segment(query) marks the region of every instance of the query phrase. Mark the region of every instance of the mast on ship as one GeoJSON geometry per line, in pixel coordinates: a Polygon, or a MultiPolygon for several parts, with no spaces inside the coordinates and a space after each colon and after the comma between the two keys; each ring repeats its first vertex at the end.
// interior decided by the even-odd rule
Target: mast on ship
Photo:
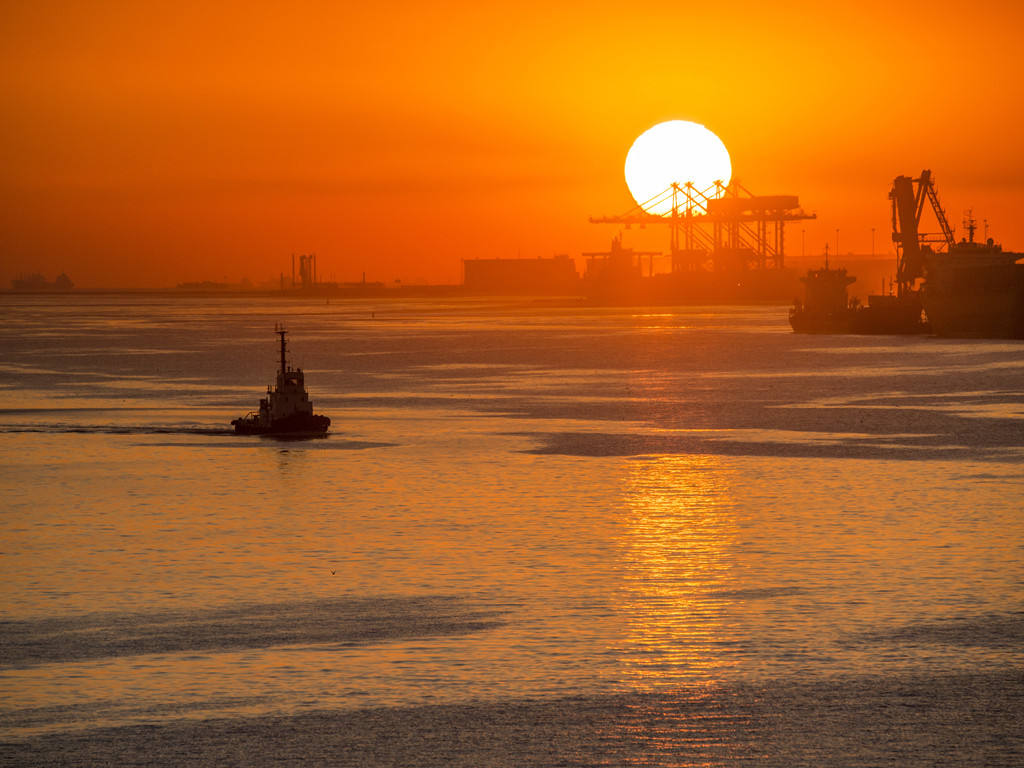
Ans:
{"type": "Polygon", "coordinates": [[[977,228],[976,221],[973,216],[973,210],[968,208],[965,213],[963,225],[968,233],[968,243],[974,244],[974,235],[977,228]]]}
{"type": "Polygon", "coordinates": [[[279,326],[275,326],[275,331],[280,337],[280,370],[282,377],[287,370],[286,365],[286,341],[285,337],[287,332],[285,328],[279,326]]]}

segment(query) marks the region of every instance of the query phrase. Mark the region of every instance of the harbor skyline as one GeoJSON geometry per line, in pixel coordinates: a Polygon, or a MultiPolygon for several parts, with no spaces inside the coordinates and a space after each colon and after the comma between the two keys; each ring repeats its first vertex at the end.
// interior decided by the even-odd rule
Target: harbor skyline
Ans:
{"type": "MultiPolygon", "coordinates": [[[[391,5],[387,11],[314,4],[284,13],[269,5],[145,6],[44,2],[14,9],[1,34],[5,218],[0,233],[0,285],[22,274],[69,275],[78,288],[160,288],[190,281],[260,281],[286,270],[290,253],[318,253],[327,279],[458,283],[463,258],[550,257],[606,249],[614,230],[588,223],[588,216],[620,213],[633,206],[622,172],[626,153],[637,135],[665,119],[701,122],[721,138],[732,156],[734,176],[759,194],[793,194],[819,218],[788,230],[787,253],[816,253],[839,236],[839,253],[890,255],[888,189],[893,177],[933,168],[952,224],[958,229],[966,208],[1010,251],[1024,245],[1024,158],[1019,151],[1024,93],[1012,56],[1023,12],[1012,2],[983,2],[966,13],[955,3],[846,3],[810,10],[792,3],[625,12],[609,5],[391,5]]],[[[638,249],[665,247],[663,233],[630,231],[627,244],[638,249]]]]}

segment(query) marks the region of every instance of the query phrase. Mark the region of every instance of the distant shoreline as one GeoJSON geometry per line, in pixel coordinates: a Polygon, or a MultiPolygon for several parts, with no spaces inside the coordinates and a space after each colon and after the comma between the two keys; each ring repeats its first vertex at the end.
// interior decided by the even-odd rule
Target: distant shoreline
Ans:
{"type": "Polygon", "coordinates": [[[644,302],[613,302],[596,300],[583,295],[528,293],[485,293],[464,291],[461,286],[422,286],[406,290],[390,289],[377,294],[352,295],[348,294],[295,291],[228,290],[220,291],[188,291],[172,289],[89,289],[59,292],[0,291],[0,298],[9,297],[42,298],[52,297],[75,298],[100,297],[124,297],[180,299],[251,299],[306,300],[373,301],[391,302],[412,299],[445,299],[477,301],[484,303],[519,302],[565,308],[627,309],[631,307],[749,307],[764,306],[785,307],[790,303],[781,299],[768,299],[726,300],[710,298],[705,299],[655,300],[644,302]]]}

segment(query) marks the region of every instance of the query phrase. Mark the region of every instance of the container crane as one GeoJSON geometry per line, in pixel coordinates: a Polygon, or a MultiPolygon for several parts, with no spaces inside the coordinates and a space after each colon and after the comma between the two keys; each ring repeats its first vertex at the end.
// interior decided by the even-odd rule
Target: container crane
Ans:
{"type": "Polygon", "coordinates": [[[702,191],[689,182],[683,184],[673,183],[660,193],[621,215],[590,217],[590,223],[614,223],[628,227],[632,225],[665,224],[669,226],[673,273],[697,270],[699,266],[710,259],[715,263],[715,270],[729,270],[739,264],[744,268],[767,269],[770,261],[772,267],[781,270],[784,266],[784,224],[790,221],[815,218],[815,214],[807,214],[799,206],[798,197],[791,195],[755,196],[735,180],[727,185],[720,180],[702,191]],[[663,207],[668,202],[669,213],[661,215],[648,212],[654,207],[663,207]]]}

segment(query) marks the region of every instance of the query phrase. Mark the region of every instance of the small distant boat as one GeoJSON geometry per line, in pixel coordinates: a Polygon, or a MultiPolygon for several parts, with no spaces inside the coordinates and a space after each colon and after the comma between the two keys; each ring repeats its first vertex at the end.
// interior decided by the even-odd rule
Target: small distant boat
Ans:
{"type": "Polygon", "coordinates": [[[927,333],[930,325],[924,320],[919,292],[901,286],[898,295],[868,295],[868,306],[861,305],[858,299],[848,299],[847,288],[857,280],[843,268],[830,269],[826,245],[825,268],[811,270],[801,279],[805,287],[805,301],[796,300],[789,314],[790,325],[796,333],[832,334],[893,334],[906,335],[927,333]]]}
{"type": "Polygon", "coordinates": [[[286,330],[278,327],[274,330],[280,337],[280,366],[275,387],[268,386],[267,397],[260,399],[259,409],[231,422],[237,434],[278,436],[285,437],[313,437],[325,435],[330,425],[330,417],[315,414],[304,385],[304,375],[302,369],[294,369],[286,364],[286,330]]]}
{"type": "Polygon", "coordinates": [[[808,270],[807,275],[801,278],[805,288],[805,298],[803,302],[796,300],[789,313],[789,322],[795,333],[836,334],[852,333],[857,306],[848,299],[847,288],[856,280],[844,268],[834,269],[829,268],[827,244],[825,251],[825,265],[822,269],[808,270]]]}

